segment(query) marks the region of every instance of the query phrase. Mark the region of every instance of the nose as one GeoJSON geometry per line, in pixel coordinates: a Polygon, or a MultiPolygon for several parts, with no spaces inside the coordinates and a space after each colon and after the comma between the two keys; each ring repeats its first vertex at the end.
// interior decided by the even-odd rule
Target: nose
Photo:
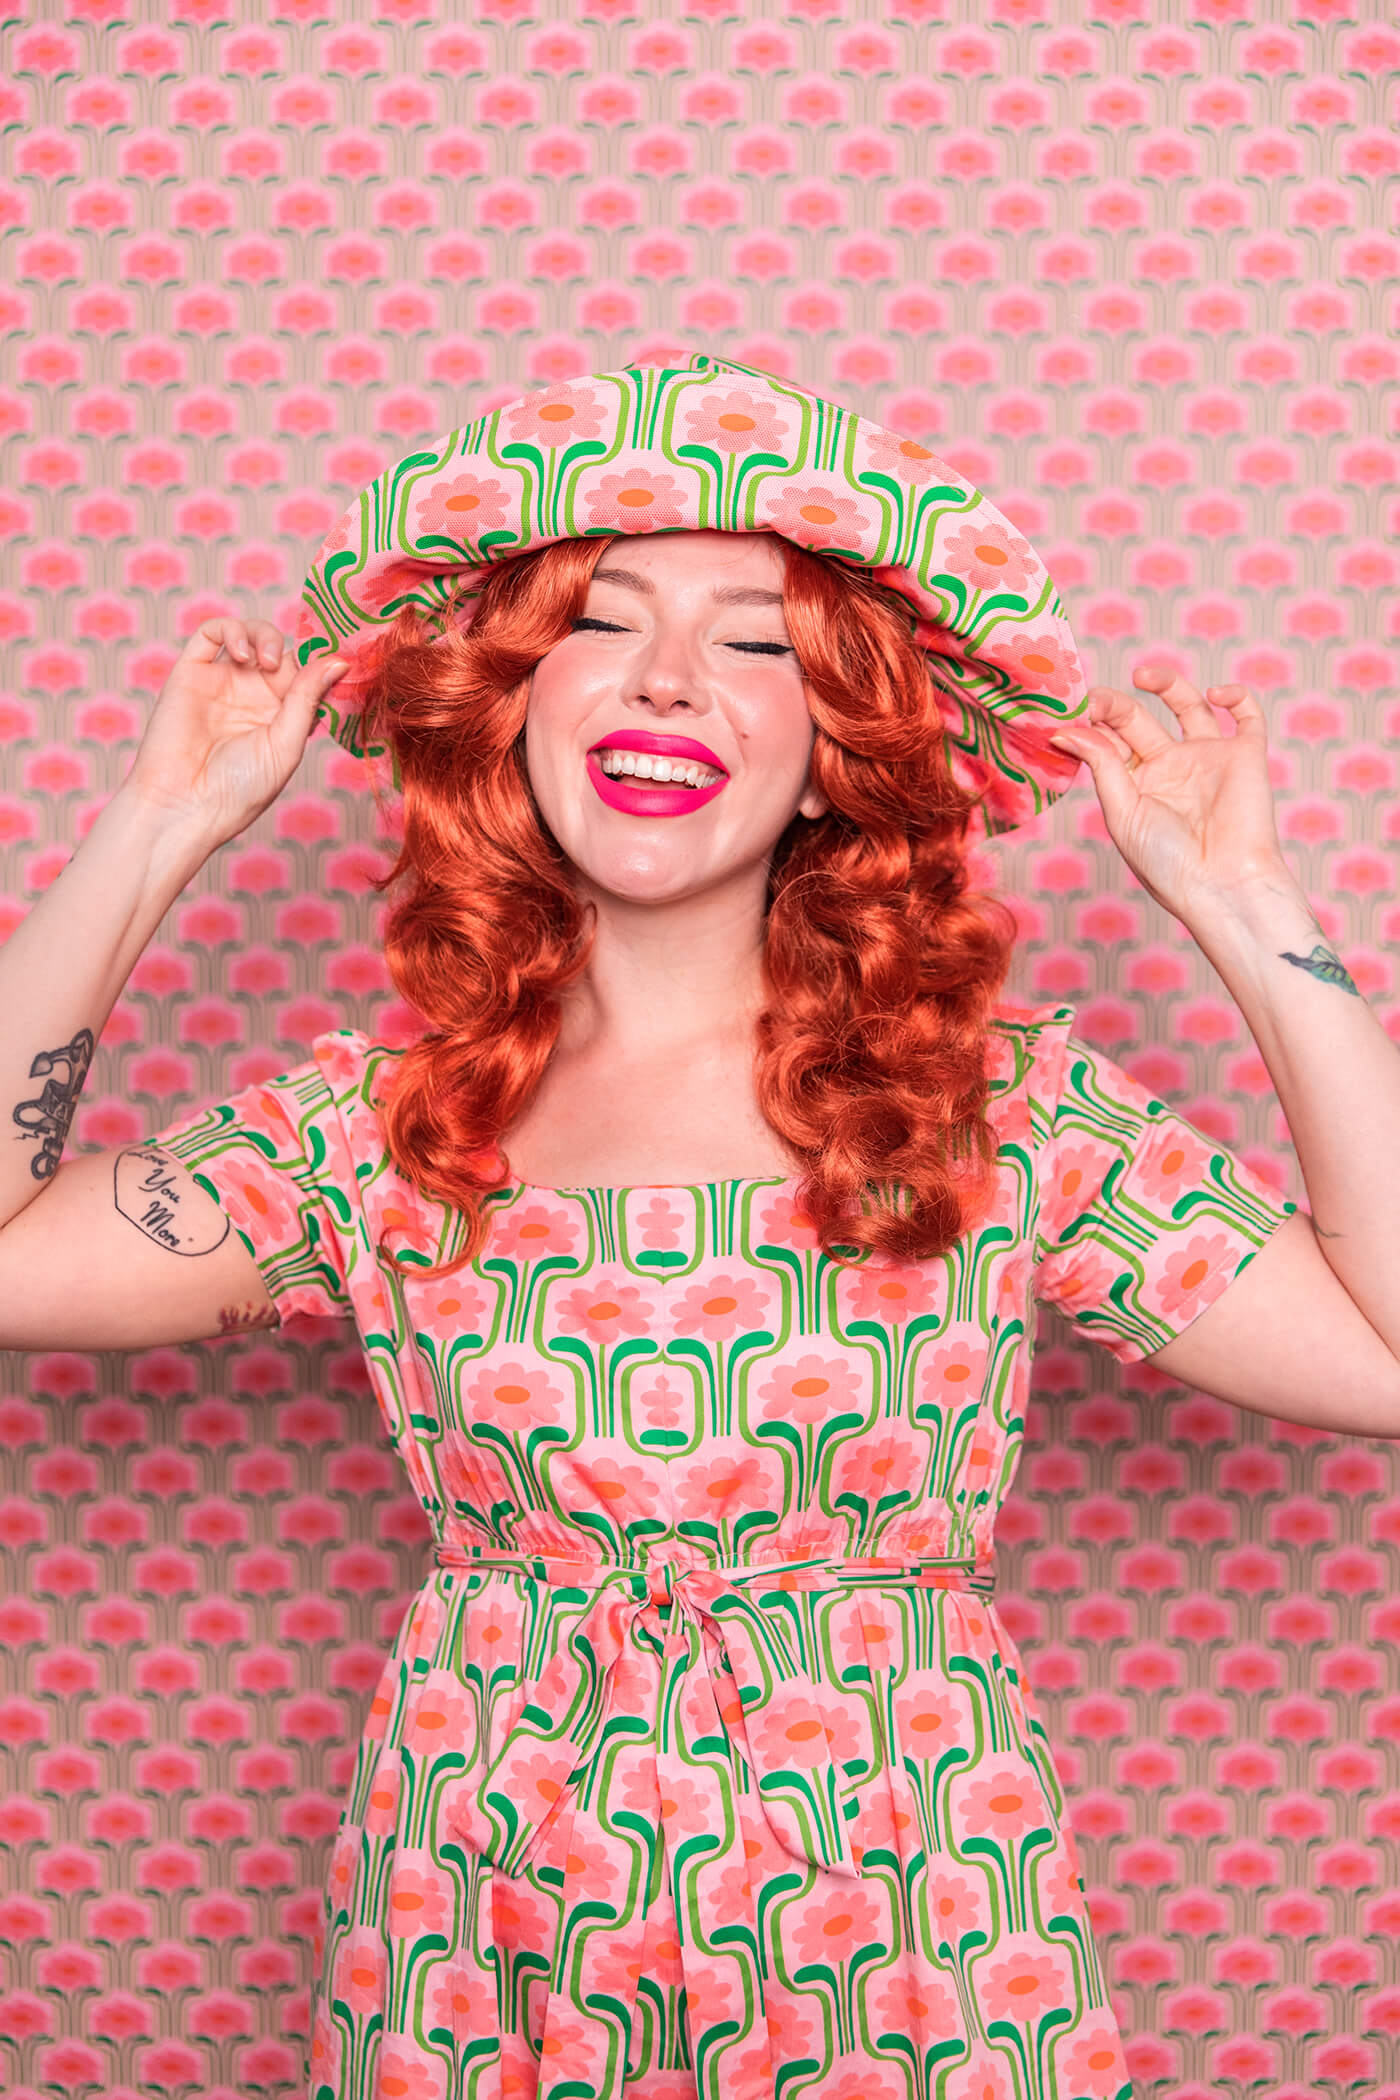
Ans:
{"type": "Polygon", "coordinates": [[[645,658],[636,668],[634,689],[627,697],[647,704],[655,711],[667,715],[679,708],[703,712],[705,704],[701,692],[699,668],[682,636],[656,634],[645,658]]]}

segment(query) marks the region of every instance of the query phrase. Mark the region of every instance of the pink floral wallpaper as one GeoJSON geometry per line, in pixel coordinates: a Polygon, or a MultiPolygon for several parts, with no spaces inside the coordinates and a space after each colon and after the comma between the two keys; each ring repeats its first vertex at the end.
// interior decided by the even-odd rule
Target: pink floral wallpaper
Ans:
{"type": "MultiPolygon", "coordinates": [[[[1282,834],[1330,941],[1398,1041],[1397,773],[1400,36],[1380,0],[808,0],[744,7],[735,0],[259,0],[28,0],[0,26],[0,852],[0,939],[55,876],[127,768],[148,707],[191,626],[214,612],[272,615],[290,636],[306,561],[359,487],[408,447],[554,378],[705,348],[802,380],[929,444],[987,492],[1048,558],[1094,679],[1123,685],[1146,650],[1205,682],[1246,681],[1267,705],[1282,834]]],[[[261,2096],[300,2088],[314,1912],[369,1686],[425,1559],[426,1526],[375,1421],[356,1350],[337,1325],[181,1349],[0,1357],[0,2087],[10,2094],[261,2096]]],[[[1001,1522],[1001,1595],[1057,1745],[1136,2086],[1150,2100],[1400,2093],[1400,1487],[1393,1448],[1276,1426],[1080,1346],[1046,1309],[1022,1481],[1001,1522]]],[[[110,1148],[304,1059],[317,1031],[352,1024],[396,1041],[413,1025],[384,976],[371,878],[388,860],[353,764],[319,738],[277,806],[217,856],[161,927],[106,1027],[72,1143],[110,1148]]],[[[1297,1200],[1304,1194],[1265,1068],[1210,966],[1123,869],[1087,784],[981,860],[1022,918],[1014,997],[1075,1000],[1082,1033],[1297,1200]]]]}

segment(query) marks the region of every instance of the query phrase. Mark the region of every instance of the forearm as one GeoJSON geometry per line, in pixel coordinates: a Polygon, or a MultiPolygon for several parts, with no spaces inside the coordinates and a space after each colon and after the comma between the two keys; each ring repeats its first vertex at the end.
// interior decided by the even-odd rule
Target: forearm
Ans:
{"type": "Polygon", "coordinates": [[[1400,1052],[1345,972],[1292,876],[1281,877],[1191,920],[1191,930],[1240,1008],[1270,1074],[1299,1160],[1319,1247],[1354,1304],[1400,1360],[1400,1052]]]}
{"type": "Polygon", "coordinates": [[[120,789],[59,875],[0,950],[0,1226],[11,1221],[47,1183],[58,1165],[95,1047],[126,980],[163,916],[207,858],[214,844],[120,789]]]}

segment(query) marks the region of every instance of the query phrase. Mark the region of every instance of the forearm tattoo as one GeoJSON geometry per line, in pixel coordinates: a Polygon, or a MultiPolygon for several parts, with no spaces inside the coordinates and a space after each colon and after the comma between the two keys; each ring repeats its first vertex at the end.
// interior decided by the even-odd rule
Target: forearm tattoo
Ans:
{"type": "Polygon", "coordinates": [[[1281,950],[1281,958],[1325,982],[1336,985],[1355,996],[1360,997],[1358,989],[1334,951],[1323,943],[1318,942],[1307,957],[1281,950]]]}
{"type": "Polygon", "coordinates": [[[219,1315],[219,1330],[221,1334],[236,1333],[253,1329],[276,1327],[280,1325],[280,1317],[275,1306],[260,1307],[250,1302],[242,1306],[229,1306],[221,1309],[219,1315]]]}
{"type": "Polygon", "coordinates": [[[19,1125],[21,1138],[38,1140],[38,1149],[31,1160],[31,1176],[38,1181],[48,1181],[58,1168],[81,1091],[96,1044],[91,1030],[79,1030],[70,1043],[35,1056],[28,1077],[46,1081],[38,1097],[20,1102],[13,1111],[13,1120],[19,1125]]]}
{"type": "Polygon", "coordinates": [[[195,1209],[185,1201],[189,1194],[188,1172],[177,1158],[155,1147],[125,1149],[118,1155],[114,1168],[114,1194],[116,1209],[157,1245],[181,1255],[194,1256],[210,1253],[223,1243],[231,1228],[230,1219],[209,1202],[195,1209]]]}

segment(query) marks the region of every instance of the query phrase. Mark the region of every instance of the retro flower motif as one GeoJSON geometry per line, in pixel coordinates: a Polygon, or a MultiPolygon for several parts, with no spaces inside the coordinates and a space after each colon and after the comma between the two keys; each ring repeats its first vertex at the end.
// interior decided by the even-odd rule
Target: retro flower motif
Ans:
{"type": "Polygon", "coordinates": [[[969,1836],[993,1836],[1000,1843],[1015,1844],[1032,1831],[1047,1827],[1053,1819],[1041,1787],[1028,1770],[1004,1763],[990,1773],[970,1774],[953,1791],[961,1824],[969,1836]]]}

